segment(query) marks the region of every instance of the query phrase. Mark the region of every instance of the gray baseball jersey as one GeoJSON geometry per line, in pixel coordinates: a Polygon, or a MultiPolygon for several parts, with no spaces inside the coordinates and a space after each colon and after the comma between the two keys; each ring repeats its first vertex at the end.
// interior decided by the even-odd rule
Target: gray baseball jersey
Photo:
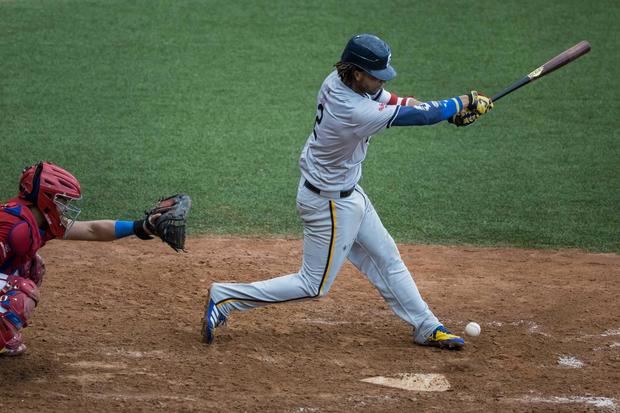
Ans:
{"type": "Polygon", "coordinates": [[[352,189],[360,179],[362,172],[362,163],[366,156],[371,136],[390,127],[401,106],[385,104],[387,92],[380,91],[384,99],[372,100],[370,95],[363,96],[355,92],[341,81],[335,70],[324,80],[317,97],[317,112],[315,126],[304,147],[300,159],[300,168],[303,177],[315,186],[326,191],[340,191],[352,189]]]}

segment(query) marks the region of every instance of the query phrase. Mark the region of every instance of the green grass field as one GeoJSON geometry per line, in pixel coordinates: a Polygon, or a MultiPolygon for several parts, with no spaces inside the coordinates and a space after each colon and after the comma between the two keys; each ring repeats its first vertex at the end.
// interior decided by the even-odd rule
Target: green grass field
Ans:
{"type": "Polygon", "coordinates": [[[390,129],[373,139],[362,182],[391,233],[401,242],[583,248],[598,251],[620,251],[620,123],[618,119],[619,31],[620,2],[604,0],[589,5],[577,0],[452,2],[366,1],[353,2],[273,0],[268,2],[182,1],[58,1],[0,0],[0,141],[2,145],[0,198],[13,196],[21,167],[44,158],[65,166],[81,179],[84,191],[83,218],[136,218],[156,197],[181,190],[194,198],[190,229],[195,233],[301,235],[301,226],[295,211],[298,154],[312,128],[316,92],[350,36],[358,31],[379,34],[391,44],[398,77],[386,87],[402,95],[412,94],[421,99],[445,98],[475,88],[491,95],[584,38],[592,43],[591,54],[498,102],[495,111],[471,128],[457,129],[445,123],[431,127],[390,129]]]}

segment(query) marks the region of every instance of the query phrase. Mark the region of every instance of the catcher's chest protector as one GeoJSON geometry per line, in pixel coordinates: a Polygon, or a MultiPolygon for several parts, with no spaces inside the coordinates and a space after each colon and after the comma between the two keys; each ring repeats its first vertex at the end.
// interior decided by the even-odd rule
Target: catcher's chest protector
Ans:
{"type": "Polygon", "coordinates": [[[14,272],[19,267],[34,257],[36,253],[45,243],[45,241],[39,232],[35,218],[29,209],[23,205],[15,202],[0,205],[0,271],[6,274],[14,272]]]}

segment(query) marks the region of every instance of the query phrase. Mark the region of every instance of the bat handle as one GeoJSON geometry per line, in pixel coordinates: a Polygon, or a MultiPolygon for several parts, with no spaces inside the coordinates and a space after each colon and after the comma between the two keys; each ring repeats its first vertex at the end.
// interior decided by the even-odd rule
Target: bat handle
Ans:
{"type": "Polygon", "coordinates": [[[530,78],[527,76],[517,81],[507,88],[497,93],[491,97],[491,99],[494,103],[500,99],[504,96],[523,86],[529,82],[530,78]]]}

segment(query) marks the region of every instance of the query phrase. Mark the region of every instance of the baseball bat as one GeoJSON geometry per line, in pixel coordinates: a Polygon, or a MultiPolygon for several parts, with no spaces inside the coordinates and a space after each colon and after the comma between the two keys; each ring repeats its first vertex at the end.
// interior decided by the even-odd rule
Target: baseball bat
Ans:
{"type": "Polygon", "coordinates": [[[591,49],[589,42],[584,40],[578,43],[572,47],[564,51],[516,82],[491,97],[492,101],[494,102],[522,87],[564,66],[590,51],[591,49]]]}

